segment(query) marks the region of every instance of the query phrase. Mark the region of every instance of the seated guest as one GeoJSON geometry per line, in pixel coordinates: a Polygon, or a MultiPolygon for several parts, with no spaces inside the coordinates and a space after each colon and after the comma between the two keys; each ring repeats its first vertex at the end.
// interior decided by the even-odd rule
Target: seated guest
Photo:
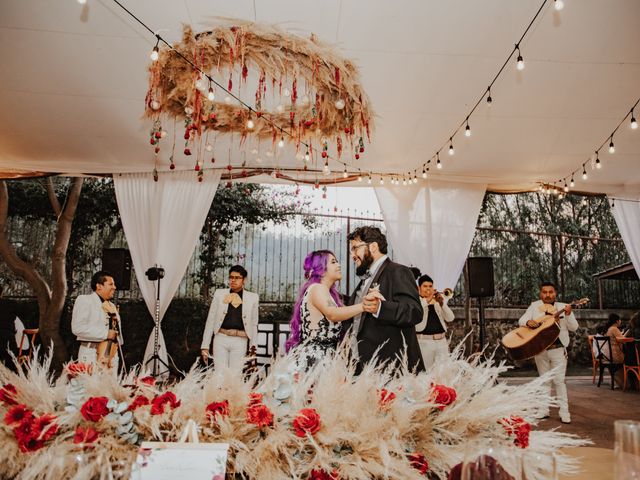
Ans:
{"type": "Polygon", "coordinates": [[[640,312],[636,312],[631,318],[629,322],[629,331],[627,334],[628,337],[632,337],[637,340],[640,340],[640,312]]]}
{"type": "Polygon", "coordinates": [[[614,313],[611,313],[607,322],[605,336],[610,337],[611,349],[611,360],[615,363],[623,363],[624,359],[624,355],[621,343],[617,341],[626,338],[620,329],[622,322],[620,316],[614,313]]]}
{"type": "Polygon", "coordinates": [[[446,323],[454,321],[455,316],[447,304],[447,300],[441,293],[434,291],[432,278],[427,275],[422,275],[418,280],[418,286],[421,302],[424,310],[423,319],[416,327],[416,331],[425,366],[427,370],[434,364],[437,359],[448,355],[448,342],[446,338],[446,323]]]}

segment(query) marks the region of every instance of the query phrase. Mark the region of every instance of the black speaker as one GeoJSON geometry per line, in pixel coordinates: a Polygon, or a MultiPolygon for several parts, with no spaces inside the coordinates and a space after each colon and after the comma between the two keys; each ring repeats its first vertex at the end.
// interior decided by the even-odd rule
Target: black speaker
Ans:
{"type": "Polygon", "coordinates": [[[493,263],[492,257],[469,257],[467,260],[467,266],[469,285],[469,293],[470,297],[490,297],[494,295],[494,286],[493,263]]]}
{"type": "Polygon", "coordinates": [[[119,290],[130,290],[131,286],[131,274],[132,264],[129,250],[121,248],[115,248],[113,249],[103,249],[102,260],[102,269],[112,274],[117,288],[119,290]]]}

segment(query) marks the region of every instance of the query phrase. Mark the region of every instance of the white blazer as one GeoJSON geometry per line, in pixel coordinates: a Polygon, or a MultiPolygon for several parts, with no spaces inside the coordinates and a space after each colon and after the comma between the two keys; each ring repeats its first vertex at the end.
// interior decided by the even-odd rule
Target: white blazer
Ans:
{"type": "MultiPolygon", "coordinates": [[[[229,288],[217,289],[214,293],[207,318],[201,346],[201,349],[209,349],[213,334],[217,334],[220,329],[227,312],[229,304],[225,304],[223,301],[226,296],[231,293],[229,288]]],[[[255,293],[243,289],[242,296],[242,318],[245,331],[248,337],[250,346],[256,346],[258,336],[259,306],[259,296],[255,293]]]]}
{"type": "MultiPolygon", "coordinates": [[[[102,308],[102,300],[95,292],[90,294],[78,296],[74,304],[71,325],[73,334],[77,337],[78,341],[84,341],[97,342],[105,340],[108,336],[109,324],[109,318],[102,308]]],[[[124,344],[120,327],[119,340],[120,344],[124,344]]],[[[117,314],[119,325],[121,325],[119,314],[117,314]]]]}
{"type": "MultiPolygon", "coordinates": [[[[437,302],[434,303],[434,308],[438,318],[445,332],[447,331],[446,323],[450,323],[454,320],[455,316],[454,314],[446,302],[444,302],[442,306],[437,302]]],[[[428,319],[428,305],[427,300],[420,296],[420,300],[424,311],[423,315],[423,319],[420,323],[415,326],[417,332],[422,331],[426,327],[428,319]]]]}
{"type": "MultiPolygon", "coordinates": [[[[569,345],[569,331],[575,331],[578,329],[579,325],[573,312],[569,315],[564,315],[559,321],[560,332],[559,337],[562,344],[566,347],[569,345]]],[[[526,326],[527,320],[536,320],[545,315],[540,308],[543,304],[542,300],[532,302],[518,322],[520,326],[526,326]]],[[[566,304],[561,302],[554,302],[553,306],[557,312],[565,308],[566,304]]]]}

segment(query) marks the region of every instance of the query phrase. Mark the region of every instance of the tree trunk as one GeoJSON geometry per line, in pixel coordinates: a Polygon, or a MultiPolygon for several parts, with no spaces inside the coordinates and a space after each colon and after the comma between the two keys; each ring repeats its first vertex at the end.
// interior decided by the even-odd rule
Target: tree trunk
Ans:
{"type": "Polygon", "coordinates": [[[62,314],[67,293],[66,262],[66,255],[71,233],[72,223],[79,200],[84,178],[76,177],[70,187],[65,205],[58,218],[56,233],[51,262],[51,277],[52,293],[51,300],[43,318],[41,315],[40,334],[44,346],[53,345],[52,370],[60,372],[64,362],[68,360],[68,355],[66,346],[60,334],[60,319],[62,314]]]}

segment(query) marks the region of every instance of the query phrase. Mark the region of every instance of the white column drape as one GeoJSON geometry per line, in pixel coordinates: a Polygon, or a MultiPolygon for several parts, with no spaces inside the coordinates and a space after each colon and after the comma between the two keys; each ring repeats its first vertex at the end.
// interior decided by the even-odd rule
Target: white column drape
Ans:
{"type": "Polygon", "coordinates": [[[440,289],[448,287],[454,288],[459,278],[469,251],[486,189],[486,185],[433,181],[429,181],[426,186],[419,184],[404,187],[374,187],[382,211],[389,240],[393,248],[394,258],[400,263],[417,266],[423,274],[429,274],[434,280],[435,286],[440,289]]]}
{"type": "MultiPolygon", "coordinates": [[[[118,206],[139,287],[151,315],[155,315],[156,283],[148,280],[145,273],[148,268],[157,265],[165,269],[165,276],[160,282],[160,322],[163,317],[181,281],[198,240],[220,180],[220,171],[204,171],[204,182],[197,182],[193,171],[187,171],[160,173],[156,183],[151,173],[119,174],[114,176],[114,184],[118,206]]],[[[159,341],[159,356],[166,364],[168,359],[164,336],[160,330],[159,341]]],[[[155,333],[151,333],[145,352],[143,366],[153,354],[155,333]]]]}
{"type": "Polygon", "coordinates": [[[636,200],[630,200],[628,201],[616,199],[613,204],[612,211],[613,215],[630,258],[637,274],[640,276],[640,201],[636,200]]]}

